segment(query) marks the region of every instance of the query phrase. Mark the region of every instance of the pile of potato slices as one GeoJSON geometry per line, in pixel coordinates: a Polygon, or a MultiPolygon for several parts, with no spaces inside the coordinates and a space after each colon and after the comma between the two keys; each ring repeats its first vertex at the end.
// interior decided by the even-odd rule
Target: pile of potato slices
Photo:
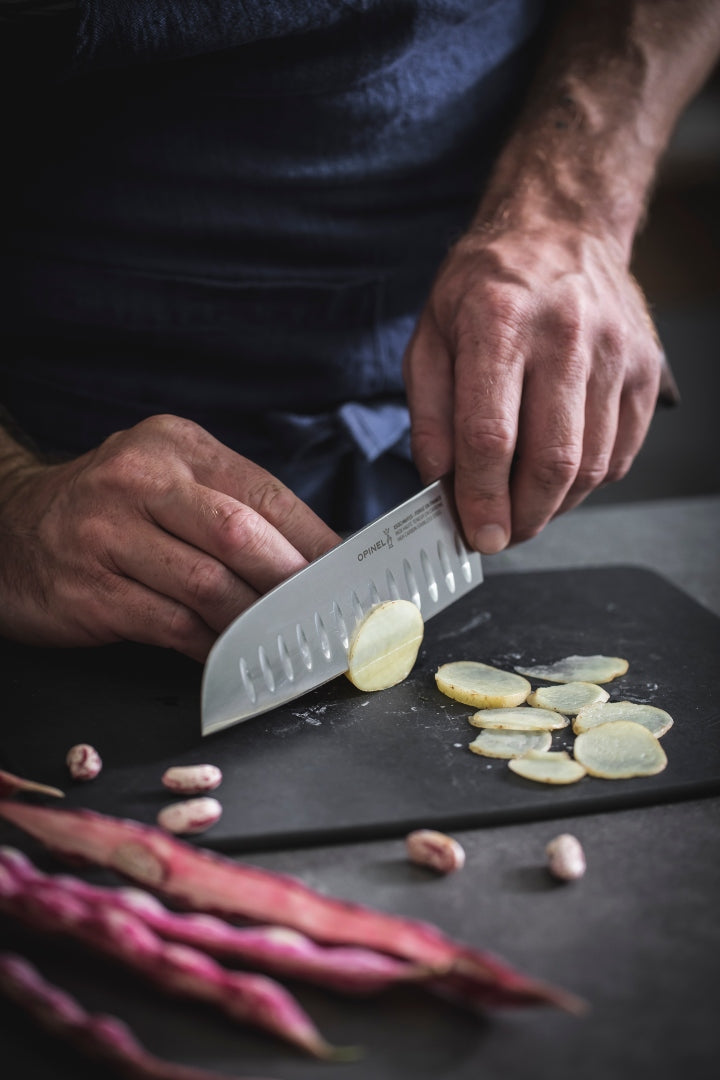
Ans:
{"type": "Polygon", "coordinates": [[[548,784],[572,784],[587,775],[612,780],[655,775],[667,767],[667,757],[659,741],[674,723],[668,712],[654,706],[626,701],[610,701],[610,695],[603,685],[628,672],[629,663],[623,658],[601,655],[572,655],[547,665],[517,666],[512,673],[481,662],[462,660],[441,665],[435,676],[438,689],[447,696],[477,709],[468,721],[481,731],[468,746],[473,753],[490,758],[507,759],[510,770],[525,779],[548,784]],[[571,726],[575,736],[572,755],[567,750],[552,750],[553,731],[566,731],[571,726]],[[532,689],[530,678],[554,684],[532,689]]]}
{"type": "MultiPolygon", "coordinates": [[[[476,709],[469,721],[481,731],[468,746],[473,753],[489,758],[507,759],[511,771],[527,779],[548,784],[573,784],[587,775],[613,780],[654,775],[667,768],[667,758],[659,740],[674,723],[670,715],[658,707],[626,701],[610,701],[610,694],[603,686],[629,671],[626,659],[598,654],[568,656],[549,664],[515,668],[512,673],[479,661],[463,660],[443,664],[435,674],[438,689],[447,696],[476,709]],[[573,752],[552,749],[553,732],[568,729],[572,718],[573,752]],[[551,684],[532,689],[530,678],[551,684]]],[[[358,624],[349,642],[347,678],[361,691],[375,691],[388,688],[405,679],[415,664],[424,633],[423,618],[413,602],[400,599],[377,604],[358,624]]]]}

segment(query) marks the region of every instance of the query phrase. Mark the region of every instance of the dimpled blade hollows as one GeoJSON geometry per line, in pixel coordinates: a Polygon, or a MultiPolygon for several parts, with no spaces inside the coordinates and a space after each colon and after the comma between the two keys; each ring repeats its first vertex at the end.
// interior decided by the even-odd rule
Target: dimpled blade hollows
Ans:
{"type": "Polygon", "coordinates": [[[450,479],[439,480],[366,527],[256,601],[223,632],[210,653],[204,671],[202,693],[202,734],[207,735],[285,704],[346,671],[348,645],[355,626],[373,606],[385,600],[406,599],[416,603],[426,621],[483,581],[480,555],[466,548],[457,518],[450,479]]]}

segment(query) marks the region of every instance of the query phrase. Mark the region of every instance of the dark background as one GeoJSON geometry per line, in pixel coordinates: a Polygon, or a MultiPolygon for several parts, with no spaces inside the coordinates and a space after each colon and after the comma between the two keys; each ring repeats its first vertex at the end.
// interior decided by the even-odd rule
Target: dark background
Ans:
{"type": "Polygon", "coordinates": [[[720,66],[683,116],[667,152],[648,211],[646,224],[636,243],[633,270],[648,299],[682,397],[679,408],[658,409],[645,444],[628,476],[618,483],[597,491],[587,500],[589,505],[689,495],[720,494],[720,201],[720,66]]]}

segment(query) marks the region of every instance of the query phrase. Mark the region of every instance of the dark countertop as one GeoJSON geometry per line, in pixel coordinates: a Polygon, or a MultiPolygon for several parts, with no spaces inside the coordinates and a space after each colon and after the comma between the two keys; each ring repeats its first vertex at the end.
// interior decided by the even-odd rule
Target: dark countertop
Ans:
{"type": "MultiPolygon", "coordinates": [[[[720,1042],[718,1026],[720,939],[720,798],[714,797],[647,807],[456,832],[468,855],[463,871],[443,879],[407,863],[400,839],[251,854],[254,863],[297,876],[323,892],[436,923],[446,932],[501,955],[523,970],[574,991],[590,1002],[590,1012],[581,1019],[550,1010],[505,1012],[478,1019],[421,993],[400,991],[361,1001],[296,987],[303,1002],[332,1042],[363,1044],[365,1056],[354,1064],[324,1064],[308,1060],[273,1040],[218,1019],[203,1007],[164,998],[125,973],[70,946],[51,946],[11,931],[2,935],[32,956],[50,977],[74,990],[88,1007],[115,1012],[131,1022],[139,1037],[158,1054],[242,1076],[295,1080],[395,1080],[551,1077],[555,1080],[669,1080],[680,1075],[697,1080],[716,1076],[720,1042]],[[581,881],[560,886],[544,870],[544,846],[554,835],[568,830],[579,837],[586,851],[589,871],[581,881]]],[[[534,541],[485,561],[486,574],[592,565],[635,564],[656,570],[720,615],[720,498],[694,498],[579,510],[554,522],[534,541]]],[[[105,1067],[85,1064],[47,1039],[40,1039],[14,1008],[0,1006],[0,1032],[5,1060],[22,1062],[7,1076],[71,1078],[107,1076],[105,1067]]]]}

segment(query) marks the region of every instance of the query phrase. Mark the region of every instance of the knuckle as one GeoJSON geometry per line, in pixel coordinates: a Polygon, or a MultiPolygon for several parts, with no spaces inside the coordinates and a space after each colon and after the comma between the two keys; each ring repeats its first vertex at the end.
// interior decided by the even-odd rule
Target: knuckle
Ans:
{"type": "Polygon", "coordinates": [[[190,568],[185,581],[186,592],[191,602],[201,608],[216,603],[226,594],[229,584],[229,573],[220,563],[202,556],[196,560],[190,568]]]}
{"type": "Polygon", "coordinates": [[[161,413],[151,416],[139,422],[134,430],[155,438],[177,442],[196,439],[204,430],[192,420],[172,414],[161,413]]]}
{"type": "Polygon", "coordinates": [[[607,470],[604,480],[605,483],[614,483],[620,481],[627,475],[630,470],[633,460],[633,456],[627,456],[613,460],[607,470]]]}
{"type": "Polygon", "coordinates": [[[245,504],[232,502],[226,505],[216,508],[217,528],[217,537],[222,551],[235,556],[239,551],[251,558],[261,554],[266,550],[268,543],[268,523],[262,516],[245,504]]]}
{"type": "Polygon", "coordinates": [[[616,361],[626,354],[628,343],[628,332],[626,327],[619,322],[605,323],[597,332],[596,339],[597,346],[600,353],[606,361],[616,361]]]}
{"type": "Polygon", "coordinates": [[[165,626],[159,628],[161,636],[170,646],[184,652],[188,650],[196,641],[198,630],[198,618],[187,608],[180,604],[174,604],[168,612],[165,622],[165,626]]]}
{"type": "Polygon", "coordinates": [[[461,420],[459,424],[459,435],[461,440],[473,454],[491,462],[500,462],[512,455],[515,446],[516,434],[515,424],[507,417],[484,417],[472,415],[461,420]]]}
{"type": "Polygon", "coordinates": [[[509,344],[516,341],[528,322],[527,310],[523,299],[517,292],[498,285],[486,285],[482,297],[477,297],[471,305],[467,300],[464,308],[456,317],[456,342],[459,350],[474,353],[492,351],[505,352],[509,344]]]}
{"type": "Polygon", "coordinates": [[[435,466],[444,461],[446,468],[450,468],[448,457],[452,453],[447,427],[440,422],[435,423],[431,420],[414,421],[411,428],[411,444],[413,456],[418,462],[435,466]]]}
{"type": "Polygon", "coordinates": [[[115,491],[130,493],[146,490],[151,478],[148,459],[145,452],[135,447],[128,447],[106,459],[98,478],[101,487],[115,491]]]}
{"type": "Polygon", "coordinates": [[[608,463],[606,459],[598,459],[597,461],[583,462],[578,469],[573,485],[573,493],[586,492],[590,492],[604,483],[608,474],[608,463]]]}
{"type": "Polygon", "coordinates": [[[567,487],[576,477],[580,462],[580,455],[567,446],[546,448],[537,454],[531,464],[532,475],[535,482],[540,488],[549,491],[555,491],[567,487]]]}
{"type": "Polygon", "coordinates": [[[250,491],[248,498],[248,502],[258,515],[271,523],[277,528],[281,529],[295,514],[297,507],[297,499],[290,490],[280,481],[273,477],[267,477],[255,488],[250,491]]]}
{"type": "Polygon", "coordinates": [[[542,318],[542,328],[554,345],[557,352],[575,354],[578,350],[586,331],[586,320],[582,305],[576,296],[565,296],[561,304],[554,305],[545,312],[542,318]]]}
{"type": "Polygon", "coordinates": [[[75,540],[76,554],[85,561],[88,572],[94,561],[108,550],[114,530],[109,520],[100,513],[90,513],[79,516],[75,523],[75,540]]]}
{"type": "Polygon", "coordinates": [[[482,294],[484,311],[483,315],[492,319],[500,326],[512,328],[524,320],[526,309],[525,293],[516,286],[510,286],[503,281],[485,281],[482,294]]]}
{"type": "Polygon", "coordinates": [[[629,371],[626,378],[625,390],[637,398],[645,398],[654,400],[660,380],[660,367],[657,361],[648,359],[634,364],[629,371]]]}
{"type": "MultiPolygon", "coordinates": [[[[157,487],[164,483],[155,463],[156,458],[145,440],[140,440],[126,432],[120,432],[106,440],[102,447],[95,466],[86,479],[97,496],[106,498],[110,495],[114,496],[118,493],[125,495],[144,494],[150,485],[157,487]]],[[[165,482],[169,485],[170,481],[169,476],[165,482]]]]}

